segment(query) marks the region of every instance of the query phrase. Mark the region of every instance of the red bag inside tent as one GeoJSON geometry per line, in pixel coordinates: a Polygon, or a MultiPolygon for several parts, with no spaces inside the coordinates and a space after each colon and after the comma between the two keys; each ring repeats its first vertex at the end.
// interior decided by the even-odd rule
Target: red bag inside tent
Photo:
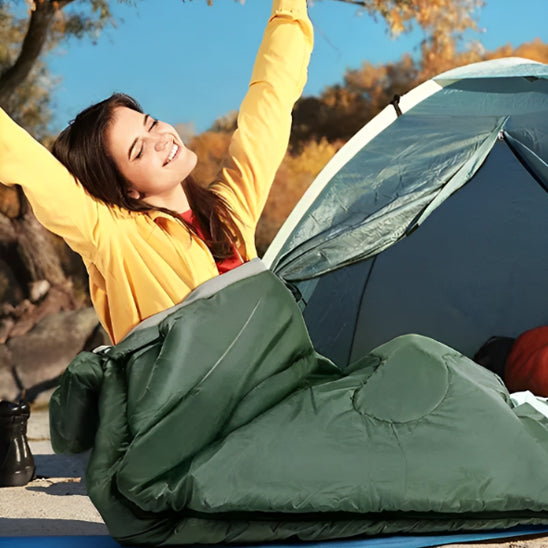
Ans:
{"type": "Polygon", "coordinates": [[[548,326],[542,326],[525,332],[516,339],[505,365],[504,380],[510,392],[528,390],[538,396],[548,397],[548,326]]]}

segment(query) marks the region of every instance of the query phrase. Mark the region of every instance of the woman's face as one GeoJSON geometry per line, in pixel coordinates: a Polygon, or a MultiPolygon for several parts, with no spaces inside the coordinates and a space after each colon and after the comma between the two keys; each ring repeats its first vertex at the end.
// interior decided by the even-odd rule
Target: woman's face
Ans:
{"type": "Polygon", "coordinates": [[[106,135],[107,147],[121,173],[130,183],[130,197],[141,199],[154,206],[167,208],[181,213],[189,208],[181,183],[195,167],[197,159],[195,153],[185,147],[175,129],[170,125],[126,107],[117,107],[114,111],[112,122],[108,128],[106,135]]]}

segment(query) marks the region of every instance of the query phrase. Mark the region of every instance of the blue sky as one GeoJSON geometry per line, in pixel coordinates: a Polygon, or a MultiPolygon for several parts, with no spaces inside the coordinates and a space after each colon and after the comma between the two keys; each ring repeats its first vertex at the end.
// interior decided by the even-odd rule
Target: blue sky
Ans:
{"type": "MultiPolygon", "coordinates": [[[[49,56],[48,61],[51,71],[62,78],[54,94],[54,118],[51,130],[58,131],[83,108],[118,91],[129,93],[139,100],[147,112],[170,123],[193,123],[197,132],[207,129],[215,119],[238,107],[246,89],[255,55],[270,9],[270,0],[246,0],[244,5],[232,0],[215,0],[213,7],[208,7],[205,0],[139,0],[136,7],[116,3],[114,12],[119,20],[117,28],[104,31],[94,45],[88,41],[71,41],[49,56]]],[[[422,35],[418,30],[394,40],[388,36],[384,24],[364,15],[358,15],[356,7],[333,0],[317,0],[309,11],[315,27],[315,45],[304,95],[316,95],[327,85],[340,82],[346,68],[357,68],[364,59],[375,64],[397,59],[405,52],[416,52],[422,35]]],[[[548,0],[489,0],[479,14],[480,33],[472,33],[469,38],[479,40],[489,50],[510,42],[515,46],[538,37],[548,42],[548,0]]]]}

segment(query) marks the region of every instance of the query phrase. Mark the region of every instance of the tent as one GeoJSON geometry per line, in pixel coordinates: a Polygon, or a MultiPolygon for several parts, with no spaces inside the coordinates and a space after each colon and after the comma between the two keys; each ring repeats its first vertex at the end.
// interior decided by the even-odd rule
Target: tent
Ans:
{"type": "Polygon", "coordinates": [[[468,65],[445,73],[421,85],[387,107],[351,139],[325,167],[294,210],[265,254],[264,261],[291,287],[300,300],[312,340],[318,351],[344,365],[399,334],[413,332],[432,337],[470,356],[492,335],[515,336],[529,328],[548,323],[548,66],[523,59],[509,58],[468,65]]]}

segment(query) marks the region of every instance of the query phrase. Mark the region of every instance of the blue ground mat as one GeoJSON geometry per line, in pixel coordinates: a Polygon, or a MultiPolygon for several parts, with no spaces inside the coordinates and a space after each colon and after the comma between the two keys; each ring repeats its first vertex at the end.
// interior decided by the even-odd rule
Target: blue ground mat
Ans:
{"type": "MultiPolygon", "coordinates": [[[[278,548],[414,548],[418,548],[465,542],[475,542],[534,535],[548,534],[548,527],[520,527],[504,530],[438,535],[410,535],[379,537],[365,539],[285,544],[275,544],[269,545],[278,548]]],[[[0,548],[117,548],[121,546],[109,536],[93,536],[58,536],[46,537],[42,536],[26,537],[0,537],[0,548]]]]}

